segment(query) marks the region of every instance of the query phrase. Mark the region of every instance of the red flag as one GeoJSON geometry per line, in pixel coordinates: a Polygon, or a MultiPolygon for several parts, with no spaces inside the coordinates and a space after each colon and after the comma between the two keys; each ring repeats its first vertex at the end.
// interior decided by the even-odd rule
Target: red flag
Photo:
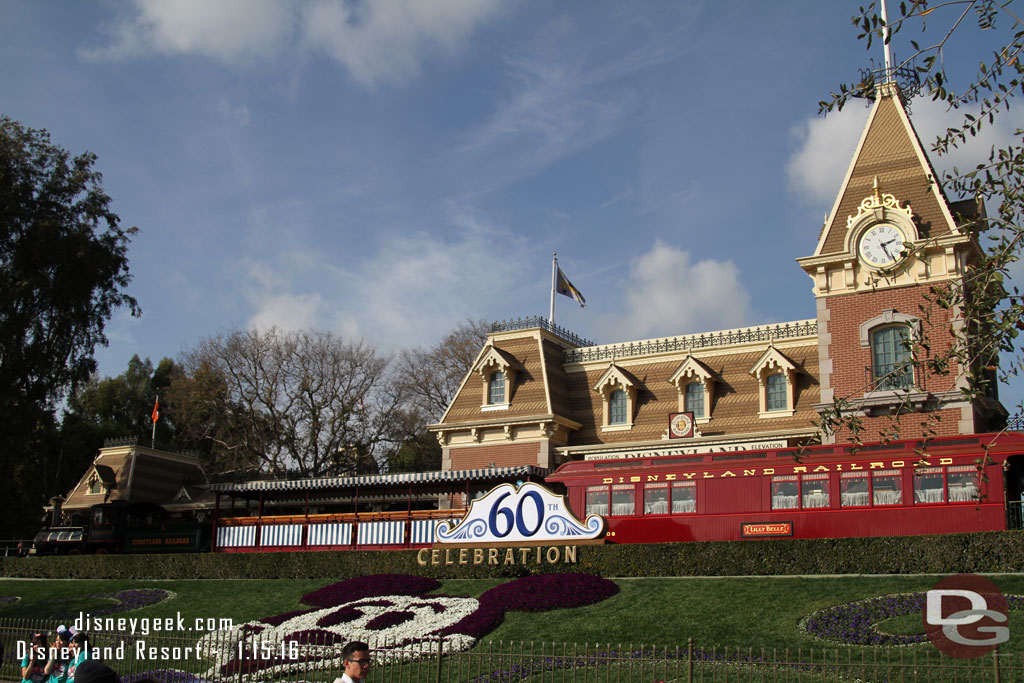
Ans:
{"type": "Polygon", "coordinates": [[[159,400],[157,396],[155,403],[152,414],[152,422],[155,423],[159,420],[159,400]]]}

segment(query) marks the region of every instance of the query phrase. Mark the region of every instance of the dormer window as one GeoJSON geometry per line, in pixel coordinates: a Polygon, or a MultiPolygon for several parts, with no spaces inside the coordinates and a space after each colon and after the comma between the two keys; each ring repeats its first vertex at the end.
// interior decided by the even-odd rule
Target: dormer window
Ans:
{"type": "Polygon", "coordinates": [[[99,494],[103,493],[103,486],[101,481],[99,477],[94,473],[90,479],[89,478],[87,493],[92,495],[99,494]]]}
{"type": "Polygon", "coordinates": [[[602,431],[612,431],[627,430],[632,429],[638,389],[638,382],[633,376],[612,363],[593,388],[602,396],[603,410],[603,424],[602,431]]]}
{"type": "Polygon", "coordinates": [[[487,403],[491,405],[506,404],[505,395],[506,384],[505,377],[505,372],[498,370],[491,374],[488,384],[488,398],[487,403]]]}
{"type": "Polygon", "coordinates": [[[514,391],[517,372],[522,371],[523,367],[516,358],[509,353],[493,346],[486,346],[473,370],[479,375],[482,381],[482,395],[481,410],[485,411],[502,410],[507,410],[510,406],[514,391]]]}
{"type": "Polygon", "coordinates": [[[715,378],[709,368],[689,354],[670,379],[669,383],[676,387],[678,398],[678,412],[691,412],[695,421],[700,424],[709,423],[713,409],[712,401],[715,378]]]}
{"type": "Polygon", "coordinates": [[[774,346],[770,345],[749,372],[758,380],[759,396],[759,418],[789,417],[795,414],[795,392],[796,376],[799,371],[798,367],[774,346]]]}

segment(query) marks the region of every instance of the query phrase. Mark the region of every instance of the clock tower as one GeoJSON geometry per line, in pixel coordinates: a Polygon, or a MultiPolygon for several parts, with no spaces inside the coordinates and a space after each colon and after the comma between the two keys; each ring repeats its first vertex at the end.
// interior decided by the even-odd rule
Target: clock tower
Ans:
{"type": "MultiPolygon", "coordinates": [[[[904,106],[895,82],[877,85],[871,112],[837,197],[823,227],[814,254],[797,260],[813,281],[819,333],[820,391],[819,414],[837,407],[844,415],[859,417],[864,441],[880,440],[897,433],[901,438],[974,433],[1000,428],[1007,414],[994,396],[970,400],[961,391],[966,384],[963,367],[953,363],[945,374],[930,373],[924,366],[908,364],[912,353],[918,358],[941,355],[958,345],[970,344],[959,310],[938,306],[936,293],[950,287],[962,287],[972,266],[982,255],[976,236],[984,217],[984,206],[972,199],[950,203],[944,194],[904,106]]],[[[836,434],[825,435],[825,440],[845,440],[850,434],[843,428],[836,434]]]]}

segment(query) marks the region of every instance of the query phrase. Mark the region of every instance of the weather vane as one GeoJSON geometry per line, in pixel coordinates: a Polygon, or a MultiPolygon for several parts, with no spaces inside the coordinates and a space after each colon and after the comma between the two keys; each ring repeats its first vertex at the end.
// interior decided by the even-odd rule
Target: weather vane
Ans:
{"type": "Polygon", "coordinates": [[[905,107],[909,110],[911,100],[919,94],[922,86],[921,81],[913,60],[909,60],[899,66],[893,66],[893,60],[891,48],[891,35],[888,23],[885,0],[881,0],[881,16],[883,28],[884,65],[880,67],[871,58],[870,67],[859,70],[859,76],[858,87],[853,94],[857,97],[874,100],[877,94],[877,83],[890,83],[895,86],[905,107]]]}

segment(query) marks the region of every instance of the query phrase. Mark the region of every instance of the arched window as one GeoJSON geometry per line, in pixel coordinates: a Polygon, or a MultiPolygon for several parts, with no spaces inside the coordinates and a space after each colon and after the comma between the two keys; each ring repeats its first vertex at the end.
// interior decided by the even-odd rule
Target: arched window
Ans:
{"type": "Polygon", "coordinates": [[[505,372],[498,370],[491,374],[488,384],[488,404],[500,404],[505,403],[505,372]]]}
{"type": "Polygon", "coordinates": [[[621,425],[627,423],[627,397],[625,391],[621,390],[613,390],[609,396],[609,425],[621,425]]]}
{"type": "Polygon", "coordinates": [[[699,382],[691,382],[685,386],[685,396],[684,401],[685,411],[692,412],[694,418],[703,418],[705,414],[704,397],[704,386],[699,382]]]}
{"type": "Polygon", "coordinates": [[[873,330],[871,336],[873,385],[876,390],[891,390],[907,388],[913,386],[913,372],[909,363],[911,354],[907,344],[909,333],[908,327],[903,325],[894,325],[873,330]]]}
{"type": "Polygon", "coordinates": [[[766,411],[779,411],[788,409],[787,400],[787,393],[786,378],[781,372],[767,376],[765,384],[766,396],[766,411]]]}

